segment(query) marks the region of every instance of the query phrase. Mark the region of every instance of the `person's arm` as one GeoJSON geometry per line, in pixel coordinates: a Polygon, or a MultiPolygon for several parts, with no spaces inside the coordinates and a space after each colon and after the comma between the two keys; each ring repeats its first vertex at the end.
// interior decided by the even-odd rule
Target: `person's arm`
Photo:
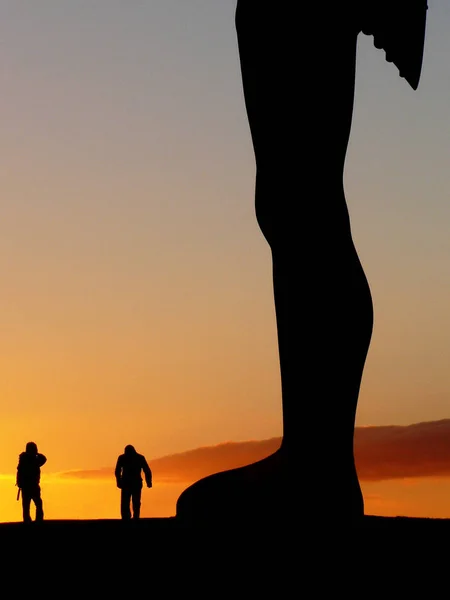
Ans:
{"type": "Polygon", "coordinates": [[[47,461],[47,459],[45,455],[38,453],[37,456],[37,460],[39,467],[43,466],[47,461]]]}
{"type": "Polygon", "coordinates": [[[115,471],[115,475],[117,486],[120,490],[122,483],[121,484],[122,475],[122,469],[121,458],[120,455],[117,461],[115,471]]]}
{"type": "Polygon", "coordinates": [[[20,455],[19,458],[19,462],[17,466],[16,479],[16,486],[20,488],[21,487],[19,479],[19,471],[20,459],[20,455]]]}
{"type": "Polygon", "coordinates": [[[147,487],[150,488],[152,487],[152,473],[150,468],[145,458],[146,457],[142,457],[142,467],[144,474],[147,487]]]}

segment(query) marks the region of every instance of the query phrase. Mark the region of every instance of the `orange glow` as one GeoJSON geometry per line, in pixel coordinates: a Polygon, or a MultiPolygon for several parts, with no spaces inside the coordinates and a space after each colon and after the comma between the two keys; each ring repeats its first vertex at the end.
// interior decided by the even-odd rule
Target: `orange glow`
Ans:
{"type": "MultiPolygon", "coordinates": [[[[45,518],[50,519],[87,519],[120,518],[120,491],[116,488],[114,479],[78,479],[62,478],[57,475],[42,476],[41,484],[45,518]]],[[[187,485],[179,484],[157,484],[150,490],[144,487],[142,497],[142,517],[166,517],[175,515],[176,500],[181,492],[187,485]]],[[[0,518],[1,522],[21,521],[21,502],[16,501],[17,490],[13,476],[2,476],[0,480],[0,518]]],[[[34,508],[32,504],[31,514],[34,515],[34,508]]]]}
{"type": "Polygon", "coordinates": [[[428,518],[450,518],[450,478],[422,478],[420,479],[409,479],[392,481],[374,482],[361,481],[361,486],[363,490],[366,514],[382,516],[402,516],[428,518]]]}
{"type": "MultiPolygon", "coordinates": [[[[400,516],[450,518],[450,419],[403,427],[372,427],[358,428],[355,438],[355,450],[358,470],[365,501],[366,514],[385,516],[400,516]]],[[[153,473],[154,487],[150,490],[144,487],[142,498],[142,517],[167,517],[175,515],[177,498],[184,489],[197,480],[212,473],[252,463],[276,451],[280,443],[280,437],[267,440],[220,444],[149,460],[153,473]]],[[[119,518],[120,492],[116,487],[112,466],[102,468],[51,472],[43,467],[42,491],[46,519],[78,519],[119,518]]],[[[21,505],[16,500],[16,488],[13,474],[0,475],[0,521],[21,521],[21,505]]]]}
{"type": "MultiPolygon", "coordinates": [[[[184,489],[200,478],[221,470],[242,466],[263,458],[278,448],[280,441],[278,437],[270,440],[240,443],[226,443],[161,458],[149,462],[153,473],[153,489],[143,488],[141,513],[143,517],[167,517],[175,515],[177,498],[184,489]]],[[[78,470],[56,473],[46,473],[43,466],[41,485],[45,516],[49,519],[79,519],[120,518],[120,492],[116,487],[112,467],[93,470],[78,470]]],[[[21,504],[15,501],[17,490],[14,475],[0,476],[0,521],[21,521],[21,504]]]]}

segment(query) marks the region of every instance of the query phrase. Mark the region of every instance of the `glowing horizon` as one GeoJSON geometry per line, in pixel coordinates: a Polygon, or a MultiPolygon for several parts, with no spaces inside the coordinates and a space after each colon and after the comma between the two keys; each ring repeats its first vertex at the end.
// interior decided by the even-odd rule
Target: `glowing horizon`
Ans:
{"type": "MultiPolygon", "coordinates": [[[[381,516],[398,516],[450,518],[450,419],[402,426],[357,427],[355,438],[355,453],[358,472],[364,495],[366,513],[381,516]]],[[[226,442],[149,460],[153,475],[153,489],[143,488],[142,517],[169,517],[176,515],[176,500],[184,489],[201,478],[213,473],[250,464],[271,454],[279,448],[281,438],[242,442],[226,442]]],[[[42,485],[46,519],[88,519],[119,518],[119,491],[115,487],[114,466],[92,469],[78,469],[61,472],[48,471],[48,462],[42,469],[42,485]]],[[[15,478],[14,474],[2,474],[0,478],[0,521],[21,521],[21,505],[13,502],[15,478]]]]}

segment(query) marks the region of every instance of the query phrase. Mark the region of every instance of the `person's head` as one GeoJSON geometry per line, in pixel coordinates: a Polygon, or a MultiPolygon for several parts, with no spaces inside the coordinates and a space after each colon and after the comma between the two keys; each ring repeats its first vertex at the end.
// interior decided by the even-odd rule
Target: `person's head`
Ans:
{"type": "Polygon", "coordinates": [[[136,450],[135,450],[134,446],[130,445],[128,445],[125,447],[124,454],[128,456],[136,454],[136,450]]]}
{"type": "Polygon", "coordinates": [[[26,453],[35,455],[38,453],[38,449],[36,443],[32,442],[28,442],[26,445],[26,453]]]}

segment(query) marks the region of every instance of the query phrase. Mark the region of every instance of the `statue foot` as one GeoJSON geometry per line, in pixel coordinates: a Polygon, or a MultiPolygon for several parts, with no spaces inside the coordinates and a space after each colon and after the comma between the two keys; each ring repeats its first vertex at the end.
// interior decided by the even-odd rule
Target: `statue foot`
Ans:
{"type": "Polygon", "coordinates": [[[297,521],[303,529],[310,523],[314,528],[323,524],[327,527],[335,525],[347,527],[358,524],[364,516],[363,499],[355,469],[348,478],[327,477],[327,472],[312,472],[312,467],[307,465],[305,460],[295,463],[281,447],[278,451],[262,460],[246,466],[213,474],[198,481],[183,491],[177,501],[176,516],[178,521],[187,525],[235,528],[271,527],[276,529],[290,527],[297,521]]]}
{"type": "Polygon", "coordinates": [[[185,523],[195,525],[218,524],[235,525],[265,523],[268,519],[275,520],[280,516],[280,509],[291,499],[287,493],[288,479],[282,454],[279,449],[278,451],[264,459],[250,465],[211,475],[198,481],[185,490],[178,499],[176,512],[177,518],[185,523]]]}

